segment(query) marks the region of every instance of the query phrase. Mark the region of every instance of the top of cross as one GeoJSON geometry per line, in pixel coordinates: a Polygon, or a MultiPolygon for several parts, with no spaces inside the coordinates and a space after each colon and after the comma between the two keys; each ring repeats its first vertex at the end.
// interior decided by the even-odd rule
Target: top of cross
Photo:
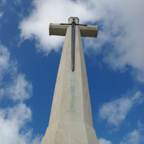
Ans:
{"type": "Polygon", "coordinates": [[[75,25],[88,26],[84,24],[79,24],[79,19],[76,17],[70,17],[69,19],[69,23],[60,23],[60,25],[75,25]]]}
{"type": "Polygon", "coordinates": [[[71,17],[68,19],[68,23],[72,23],[73,21],[74,19],[75,21],[76,22],[74,23],[79,24],[79,18],[77,17],[71,17]]]}
{"type": "Polygon", "coordinates": [[[56,24],[50,23],[49,28],[49,35],[54,35],[65,36],[67,28],[71,25],[72,25],[72,24],[74,21],[76,26],[77,25],[80,30],[81,36],[84,37],[97,37],[98,28],[97,25],[87,25],[79,24],[79,18],[75,17],[71,17],[68,19],[68,23],[64,23],[56,24]],[[75,19],[75,21],[72,20],[75,19]]]}

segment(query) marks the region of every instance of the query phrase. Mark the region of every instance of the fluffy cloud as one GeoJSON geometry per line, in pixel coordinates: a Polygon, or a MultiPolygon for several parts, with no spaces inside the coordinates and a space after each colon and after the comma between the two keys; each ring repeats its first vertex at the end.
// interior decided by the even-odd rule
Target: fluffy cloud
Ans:
{"type": "Polygon", "coordinates": [[[7,49],[8,48],[3,47],[5,46],[0,45],[0,70],[1,78],[3,73],[8,67],[9,65],[9,60],[10,54],[7,49]]]}
{"type": "Polygon", "coordinates": [[[99,141],[100,144],[112,144],[112,142],[104,139],[102,138],[100,138],[99,141]]]}
{"type": "Polygon", "coordinates": [[[39,136],[33,136],[32,130],[27,128],[26,125],[31,119],[32,112],[30,108],[25,105],[24,100],[30,98],[32,94],[32,87],[31,83],[26,80],[24,74],[19,74],[17,71],[17,67],[15,62],[11,61],[10,56],[10,54],[6,47],[0,45],[0,84],[1,82],[0,89],[0,101],[2,104],[5,99],[9,99],[12,106],[8,105],[0,105],[0,143],[11,144],[39,144],[40,142],[41,137],[39,136]],[[7,79],[6,81],[6,77],[8,77],[7,79]]]}
{"type": "Polygon", "coordinates": [[[138,122],[138,126],[139,128],[134,130],[126,135],[123,139],[123,140],[120,141],[120,144],[143,144],[144,140],[144,132],[143,134],[144,128],[143,130],[144,127],[142,123],[140,122],[138,122]]]}
{"type": "Polygon", "coordinates": [[[130,97],[126,96],[121,98],[120,99],[109,102],[102,105],[99,111],[99,117],[102,119],[106,119],[108,123],[113,125],[118,126],[126,117],[126,116],[133,106],[135,106],[143,102],[144,97],[143,97],[142,93],[138,91],[139,92],[137,92],[133,95],[130,97]]]}
{"type": "Polygon", "coordinates": [[[25,126],[26,122],[30,120],[31,118],[31,112],[30,108],[29,108],[23,103],[18,103],[20,104],[13,106],[15,107],[9,108],[11,107],[4,109],[0,109],[0,143],[11,144],[35,144],[34,141],[38,143],[39,142],[40,144],[40,137],[34,137],[36,138],[32,139],[32,131],[30,129],[26,129],[25,126]]]}
{"type": "Polygon", "coordinates": [[[69,17],[72,16],[76,16],[80,18],[80,23],[84,23],[88,21],[93,22],[95,22],[95,20],[99,20],[100,18],[103,14],[98,14],[100,15],[95,16],[95,14],[99,8],[95,2],[91,0],[91,1],[81,1],[61,0],[53,0],[46,1],[48,0],[42,0],[41,2],[38,0],[34,0],[33,2],[33,6],[35,7],[32,11],[29,17],[27,17],[21,22],[19,27],[21,30],[21,35],[22,39],[31,39],[35,38],[37,41],[36,45],[39,49],[41,51],[48,53],[53,49],[57,51],[62,45],[64,38],[59,36],[54,37],[54,36],[49,37],[49,24],[52,23],[60,23],[64,22],[67,23],[69,17]],[[94,6],[98,7],[96,10],[94,6]]]}
{"type": "Polygon", "coordinates": [[[7,88],[7,93],[9,97],[10,98],[15,101],[16,100],[24,100],[30,98],[32,94],[32,86],[29,82],[25,80],[25,76],[20,74],[15,78],[15,79],[12,85],[9,85],[11,86],[7,88]]]}
{"type": "Polygon", "coordinates": [[[21,31],[21,37],[24,41],[24,39],[36,39],[36,45],[39,51],[41,51],[47,54],[53,49],[56,51],[62,46],[63,41],[63,37],[55,37],[53,36],[49,37],[48,33],[48,27],[50,22],[55,23],[67,22],[67,19],[71,16],[76,16],[80,18],[80,23],[88,23],[86,22],[94,23],[98,23],[99,31],[97,40],[88,38],[84,39],[84,46],[89,52],[89,47],[95,51],[104,52],[104,59],[103,57],[104,62],[108,63],[109,66],[115,70],[120,69],[126,69],[128,65],[132,68],[133,74],[139,82],[144,82],[144,66],[142,62],[144,61],[144,46],[143,48],[144,43],[143,38],[144,40],[144,31],[143,26],[144,20],[143,16],[144,12],[143,6],[144,2],[143,0],[133,1],[135,0],[127,1],[123,0],[119,1],[111,0],[110,1],[100,0],[95,1],[95,0],[84,1],[78,0],[74,1],[68,0],[43,0],[41,1],[37,0],[33,0],[33,4],[34,8],[31,12],[30,15],[22,20],[19,27],[21,31]]]}
{"type": "Polygon", "coordinates": [[[123,141],[120,142],[120,144],[136,144],[140,143],[141,136],[140,135],[139,131],[135,130],[134,131],[130,133],[125,137],[123,141]]]}
{"type": "MultiPolygon", "coordinates": [[[[129,133],[119,142],[116,143],[123,144],[143,144],[144,139],[144,135],[142,133],[143,130],[141,130],[140,126],[139,129],[136,129],[129,133]]],[[[106,140],[102,138],[100,138],[99,141],[100,144],[112,144],[112,142],[108,140],[106,140]]]]}
{"type": "Polygon", "coordinates": [[[0,19],[3,15],[3,12],[0,12],[0,19]]]}
{"type": "Polygon", "coordinates": [[[120,144],[139,144],[137,143],[142,144],[143,144],[144,140],[143,130],[140,128],[138,129],[136,129],[126,135],[123,139],[123,140],[120,141],[120,144]]]}

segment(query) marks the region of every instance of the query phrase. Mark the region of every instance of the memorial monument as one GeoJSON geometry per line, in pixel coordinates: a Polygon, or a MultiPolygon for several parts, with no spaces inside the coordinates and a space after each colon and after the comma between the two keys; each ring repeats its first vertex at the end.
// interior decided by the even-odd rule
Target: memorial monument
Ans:
{"type": "Polygon", "coordinates": [[[62,23],[60,24],[50,24],[49,29],[49,35],[56,35],[65,36],[65,40],[60,61],[55,88],[49,123],[49,125],[43,138],[41,144],[99,144],[95,131],[93,127],[91,108],[89,93],[87,77],[84,57],[81,39],[81,37],[97,37],[98,27],[96,26],[87,25],[79,24],[79,19],[76,17],[70,17],[67,24],[62,23]]]}

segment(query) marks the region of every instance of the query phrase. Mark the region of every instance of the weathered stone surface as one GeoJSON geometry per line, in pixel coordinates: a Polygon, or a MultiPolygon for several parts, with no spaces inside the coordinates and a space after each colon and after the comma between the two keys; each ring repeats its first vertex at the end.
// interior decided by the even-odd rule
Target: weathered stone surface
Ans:
{"type": "Polygon", "coordinates": [[[49,125],[43,138],[41,144],[99,144],[95,131],[93,128],[90,100],[89,93],[85,64],[82,45],[81,38],[80,30],[79,30],[78,26],[76,26],[76,30],[75,49],[75,70],[73,73],[71,70],[71,27],[70,25],[67,29],[65,40],[59,67],[55,88],[53,100],[51,112],[49,123],[49,125]]]}

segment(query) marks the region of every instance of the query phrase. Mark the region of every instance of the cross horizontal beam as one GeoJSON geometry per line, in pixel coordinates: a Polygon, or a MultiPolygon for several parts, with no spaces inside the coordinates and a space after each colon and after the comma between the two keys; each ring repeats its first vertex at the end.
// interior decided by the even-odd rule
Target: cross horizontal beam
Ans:
{"type": "MultiPolygon", "coordinates": [[[[93,25],[76,25],[80,30],[81,36],[84,37],[95,37],[95,38],[97,37],[98,29],[97,25],[91,26],[93,25]]],[[[66,35],[66,31],[69,26],[70,26],[72,25],[68,25],[56,24],[50,23],[49,28],[49,35],[53,35],[64,36],[66,35]]]]}

